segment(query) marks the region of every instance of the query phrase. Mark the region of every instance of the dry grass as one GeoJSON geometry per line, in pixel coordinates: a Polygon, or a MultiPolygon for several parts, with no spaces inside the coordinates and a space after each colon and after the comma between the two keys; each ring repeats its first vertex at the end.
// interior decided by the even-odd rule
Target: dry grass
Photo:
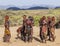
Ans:
{"type": "Polygon", "coordinates": [[[11,42],[9,43],[5,43],[3,42],[3,38],[2,38],[4,34],[4,27],[0,27],[0,46],[60,46],[60,36],[59,38],[60,33],[60,29],[56,29],[55,34],[56,34],[56,38],[55,42],[53,42],[47,41],[46,45],[45,43],[40,43],[39,40],[40,40],[39,35],[39,27],[34,27],[34,35],[33,33],[34,38],[32,43],[27,43],[29,42],[26,43],[24,42],[20,39],[15,39],[17,33],[16,32],[16,31],[19,26],[17,27],[10,27],[11,35],[11,42]]]}

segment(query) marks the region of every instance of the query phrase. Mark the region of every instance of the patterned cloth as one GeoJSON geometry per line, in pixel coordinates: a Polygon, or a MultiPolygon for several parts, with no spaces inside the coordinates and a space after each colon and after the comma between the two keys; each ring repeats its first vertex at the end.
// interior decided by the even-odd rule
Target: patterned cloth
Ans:
{"type": "Polygon", "coordinates": [[[43,26],[42,28],[42,32],[46,32],[47,29],[46,26],[43,26]]]}
{"type": "Polygon", "coordinates": [[[8,35],[10,34],[10,31],[7,29],[5,29],[5,35],[9,34],[8,35]]]}
{"type": "Polygon", "coordinates": [[[11,36],[10,31],[7,29],[5,29],[5,32],[3,33],[5,33],[3,38],[4,42],[8,42],[10,40],[11,36]]]}

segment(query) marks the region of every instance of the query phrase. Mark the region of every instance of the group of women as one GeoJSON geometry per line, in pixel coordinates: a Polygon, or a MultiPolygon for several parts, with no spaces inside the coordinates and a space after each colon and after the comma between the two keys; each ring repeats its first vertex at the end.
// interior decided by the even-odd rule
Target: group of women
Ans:
{"type": "Polygon", "coordinates": [[[46,43],[47,38],[48,36],[48,40],[51,41],[55,41],[55,17],[47,17],[47,19],[44,15],[40,20],[39,23],[40,31],[40,35],[41,41],[46,43]]]}
{"type": "MultiPolygon", "coordinates": [[[[45,42],[45,44],[48,36],[48,40],[53,41],[55,41],[55,17],[50,17],[52,18],[48,17],[47,16],[47,20],[45,16],[43,16],[39,21],[39,25],[40,29],[39,36],[40,36],[41,42],[45,42]]],[[[34,20],[32,16],[29,16],[28,19],[26,15],[24,15],[23,18],[23,22],[22,26],[17,29],[17,39],[18,37],[19,39],[21,34],[21,39],[25,42],[28,42],[26,41],[31,42],[32,42],[33,38],[33,32],[34,20]]],[[[5,22],[4,27],[5,25],[5,30],[3,40],[5,42],[9,42],[11,37],[11,35],[9,27],[10,27],[9,20],[9,16],[5,16],[5,22]]]]}

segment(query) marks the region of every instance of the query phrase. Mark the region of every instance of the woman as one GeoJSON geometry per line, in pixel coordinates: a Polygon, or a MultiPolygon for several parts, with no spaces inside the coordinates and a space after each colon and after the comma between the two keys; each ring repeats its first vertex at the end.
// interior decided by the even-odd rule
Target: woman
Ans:
{"type": "Polygon", "coordinates": [[[42,39],[42,34],[41,36],[42,29],[43,23],[42,25],[43,21],[42,23],[43,19],[43,16],[39,21],[40,32],[39,33],[41,41],[42,39]]]}
{"type": "Polygon", "coordinates": [[[25,32],[26,34],[26,41],[29,40],[27,41],[32,42],[32,38],[33,32],[32,23],[30,19],[29,18],[26,22],[25,32]]]}
{"type": "Polygon", "coordinates": [[[9,18],[10,17],[6,15],[5,18],[5,26],[4,24],[5,28],[4,37],[3,36],[4,40],[3,38],[4,42],[10,42],[11,35],[9,27],[10,27],[9,18]]]}
{"type": "Polygon", "coordinates": [[[51,23],[50,26],[50,41],[51,39],[52,37],[52,41],[55,41],[55,17],[52,17],[51,23]]]}
{"type": "Polygon", "coordinates": [[[21,37],[23,41],[25,41],[25,37],[26,35],[25,31],[26,23],[27,20],[26,15],[23,15],[23,24],[21,33],[21,37]]]}
{"type": "Polygon", "coordinates": [[[48,40],[50,40],[50,27],[51,19],[49,15],[47,18],[47,36],[49,37],[48,40]]]}
{"type": "Polygon", "coordinates": [[[41,31],[42,38],[42,42],[45,42],[46,44],[47,32],[47,24],[46,17],[43,17],[43,21],[42,25],[43,23],[42,28],[42,33],[41,31]]]}

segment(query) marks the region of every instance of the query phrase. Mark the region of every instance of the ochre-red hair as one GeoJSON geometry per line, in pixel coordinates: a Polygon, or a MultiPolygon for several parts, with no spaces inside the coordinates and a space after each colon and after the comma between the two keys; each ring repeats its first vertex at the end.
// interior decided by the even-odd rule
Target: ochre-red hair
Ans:
{"type": "Polygon", "coordinates": [[[55,21],[55,17],[53,15],[52,20],[53,21],[55,21]]]}
{"type": "Polygon", "coordinates": [[[44,20],[47,18],[44,16],[41,18],[44,20]]]}
{"type": "Polygon", "coordinates": [[[9,19],[9,15],[8,17],[6,14],[5,19],[9,19]]]}

